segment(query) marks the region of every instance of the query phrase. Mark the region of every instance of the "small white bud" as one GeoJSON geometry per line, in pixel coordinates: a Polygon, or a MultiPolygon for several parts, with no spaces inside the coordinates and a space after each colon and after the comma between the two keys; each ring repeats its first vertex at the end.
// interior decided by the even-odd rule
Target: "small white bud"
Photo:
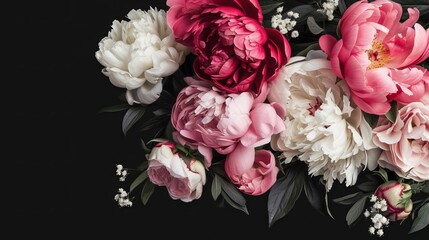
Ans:
{"type": "Polygon", "coordinates": [[[377,231],[377,235],[381,237],[381,235],[382,237],[384,233],[382,229],[378,229],[377,231]]]}
{"type": "Polygon", "coordinates": [[[375,228],[374,227],[370,227],[369,229],[369,233],[372,234],[376,233],[375,232],[375,228]]]}
{"type": "Polygon", "coordinates": [[[292,31],[291,36],[293,38],[297,38],[299,36],[299,32],[297,30],[293,30],[295,31],[292,31]]]}
{"type": "Polygon", "coordinates": [[[365,217],[369,217],[370,216],[370,212],[367,210],[365,210],[364,215],[365,217]]]}

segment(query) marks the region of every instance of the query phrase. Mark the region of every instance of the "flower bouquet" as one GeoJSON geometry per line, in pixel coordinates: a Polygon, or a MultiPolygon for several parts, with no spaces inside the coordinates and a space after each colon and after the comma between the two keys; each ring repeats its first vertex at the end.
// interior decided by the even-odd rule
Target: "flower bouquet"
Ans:
{"type": "Polygon", "coordinates": [[[113,85],[124,90],[117,105],[102,108],[101,112],[123,112],[122,131],[127,136],[140,141],[142,152],[141,162],[133,166],[116,165],[116,174],[123,185],[113,199],[122,208],[137,203],[147,205],[156,187],[164,190],[172,199],[188,202],[198,201],[203,195],[210,195],[213,201],[250,215],[245,199],[267,194],[266,210],[270,227],[292,210],[298,198],[304,194],[314,209],[334,218],[329,208],[336,204],[347,206],[346,222],[351,226],[360,221],[368,222],[368,234],[382,237],[391,222],[411,221],[411,228],[404,230],[410,234],[428,229],[429,220],[429,73],[427,69],[429,53],[429,6],[427,1],[405,0],[356,1],[352,0],[290,1],[262,0],[166,0],[167,8],[131,9],[124,20],[114,20],[107,36],[100,40],[96,58],[103,67],[102,72],[113,85]],[[351,193],[332,199],[329,194],[336,191],[337,185],[345,185],[351,193]]]}

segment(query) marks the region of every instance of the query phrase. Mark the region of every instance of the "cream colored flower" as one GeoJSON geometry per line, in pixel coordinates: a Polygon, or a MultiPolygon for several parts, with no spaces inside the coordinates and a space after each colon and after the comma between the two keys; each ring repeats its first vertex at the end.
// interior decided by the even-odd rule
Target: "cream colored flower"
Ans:
{"type": "Polygon", "coordinates": [[[348,97],[346,86],[337,81],[335,74],[331,71],[329,61],[324,58],[320,58],[320,52],[313,52],[306,58],[292,58],[289,64],[282,69],[288,74],[280,74],[278,78],[271,83],[270,88],[277,90],[268,96],[269,101],[282,103],[286,110],[287,115],[285,122],[287,126],[286,130],[272,138],[271,145],[274,150],[281,151],[286,163],[291,161],[294,156],[308,164],[310,174],[315,176],[322,175],[326,183],[326,189],[330,190],[334,180],[345,181],[347,186],[354,185],[361,170],[368,165],[372,170],[376,165],[376,158],[371,155],[378,155],[378,150],[372,142],[371,128],[364,119],[361,110],[353,106],[348,97]],[[284,97],[279,98],[276,96],[289,96],[285,99],[284,97]],[[311,56],[316,58],[308,60],[311,56]],[[373,149],[375,151],[367,151],[373,149]]]}
{"type": "Polygon", "coordinates": [[[186,55],[190,52],[188,48],[176,42],[171,30],[167,24],[165,11],[151,8],[147,11],[137,10],[132,10],[128,13],[127,17],[129,21],[124,20],[120,22],[116,20],[113,22],[111,31],[99,43],[99,49],[95,55],[97,60],[105,67],[102,71],[110,80],[112,84],[118,87],[127,89],[126,97],[129,104],[138,103],[149,104],[155,101],[159,96],[162,90],[162,79],[174,73],[185,60],[186,55]]]}

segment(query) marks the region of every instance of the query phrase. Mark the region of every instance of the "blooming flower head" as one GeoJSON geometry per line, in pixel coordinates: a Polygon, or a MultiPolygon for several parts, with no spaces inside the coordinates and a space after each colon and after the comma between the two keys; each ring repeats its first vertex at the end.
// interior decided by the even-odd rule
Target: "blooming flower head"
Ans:
{"type": "Polygon", "coordinates": [[[410,178],[418,182],[429,180],[429,106],[419,102],[414,102],[401,107],[398,112],[395,122],[391,122],[384,117],[379,121],[378,125],[374,130],[374,143],[380,147],[383,151],[378,161],[379,165],[395,172],[400,176],[406,178],[410,178]]]}
{"type": "Polygon", "coordinates": [[[284,130],[284,126],[282,117],[284,113],[283,109],[275,103],[271,104],[263,103],[266,98],[266,87],[262,91],[258,98],[250,92],[243,92],[238,94],[226,93],[207,83],[209,82],[199,81],[189,77],[185,79],[190,85],[181,90],[173,107],[171,121],[173,126],[176,130],[175,135],[177,141],[184,145],[188,145],[199,150],[200,153],[206,157],[206,163],[209,167],[211,163],[211,149],[215,149],[218,153],[225,154],[231,153],[235,148],[239,142],[247,147],[260,146],[269,142],[273,134],[284,130]]]}
{"type": "Polygon", "coordinates": [[[184,61],[186,56],[189,52],[188,48],[176,42],[166,21],[166,14],[164,10],[151,9],[147,11],[137,10],[131,10],[127,16],[129,21],[120,21],[115,20],[112,25],[112,29],[107,36],[99,42],[99,49],[96,53],[97,60],[105,67],[102,71],[104,75],[108,76],[112,84],[118,87],[127,89],[126,97],[129,104],[140,103],[149,104],[155,101],[159,96],[162,90],[162,84],[161,80],[165,77],[173,74],[184,61]]]}
{"type": "Polygon", "coordinates": [[[173,153],[174,145],[167,142],[165,143],[161,143],[154,147],[151,152],[147,157],[149,163],[147,171],[151,182],[159,186],[165,186],[167,189],[171,198],[187,202],[200,198],[206,181],[205,169],[202,163],[196,160],[185,161],[178,153],[173,153]]]}
{"type": "Polygon", "coordinates": [[[333,36],[325,35],[320,38],[319,43],[322,49],[328,54],[333,70],[337,76],[345,80],[350,89],[352,100],[365,112],[381,115],[386,113],[390,108],[390,102],[394,100],[403,103],[408,103],[419,100],[427,90],[428,85],[427,70],[417,65],[429,57],[429,30],[425,30],[417,21],[419,17],[419,12],[417,8],[408,8],[409,17],[405,22],[400,22],[402,14],[402,6],[394,1],[384,0],[377,0],[369,2],[365,0],[355,2],[344,13],[339,24],[339,29],[342,39],[336,40],[333,36]]]}
{"type": "Polygon", "coordinates": [[[167,13],[168,24],[172,29],[177,41],[191,48],[196,57],[194,64],[194,71],[200,79],[211,81],[220,89],[232,93],[237,93],[245,91],[252,91],[258,95],[264,82],[272,80],[278,73],[279,68],[284,65],[290,57],[291,51],[289,43],[283,34],[272,28],[263,28],[262,23],[263,17],[262,10],[257,0],[167,0],[167,4],[170,8],[167,13]]]}
{"type": "Polygon", "coordinates": [[[333,181],[337,179],[341,182],[345,180],[347,186],[355,184],[359,173],[367,164],[371,169],[375,167],[377,149],[371,140],[372,136],[370,127],[363,117],[361,110],[353,106],[347,94],[347,87],[336,82],[336,77],[330,68],[330,62],[324,58],[318,58],[319,52],[311,52],[307,61],[304,57],[293,57],[278,78],[270,83],[270,88],[273,89],[268,96],[269,101],[275,101],[283,104],[286,110],[286,130],[272,138],[271,145],[274,150],[280,151],[288,163],[295,156],[308,164],[310,175],[322,175],[328,190],[332,187],[333,181]],[[316,58],[310,59],[313,54],[316,58]]]}

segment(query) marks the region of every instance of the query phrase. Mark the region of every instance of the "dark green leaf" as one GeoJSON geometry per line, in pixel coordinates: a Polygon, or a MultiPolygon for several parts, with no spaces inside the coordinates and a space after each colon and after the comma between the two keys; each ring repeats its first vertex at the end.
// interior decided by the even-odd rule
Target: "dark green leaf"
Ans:
{"type": "Polygon", "coordinates": [[[148,165],[148,161],[143,161],[137,168],[137,169],[142,171],[147,169],[148,165]]]}
{"type": "Polygon", "coordinates": [[[241,206],[245,206],[246,205],[246,201],[241,192],[233,185],[229,182],[228,182],[224,179],[220,177],[218,179],[220,180],[222,191],[230,197],[230,199],[237,203],[237,204],[241,206]]]}
{"type": "Polygon", "coordinates": [[[315,35],[322,33],[325,30],[319,26],[315,20],[313,16],[309,16],[307,19],[307,24],[311,33],[313,33],[315,35]]]}
{"type": "Polygon", "coordinates": [[[134,106],[127,110],[127,111],[122,121],[122,130],[124,134],[125,135],[132,126],[143,116],[145,112],[145,108],[137,106],[134,106]]]}
{"type": "Polygon", "coordinates": [[[268,198],[268,211],[269,225],[270,227],[278,220],[285,216],[293,207],[296,201],[299,197],[301,193],[304,184],[304,180],[306,175],[306,169],[302,167],[297,163],[286,170],[286,175],[278,180],[273,186],[270,190],[268,198]]]}
{"type": "Polygon", "coordinates": [[[338,3],[338,7],[340,11],[341,15],[343,15],[343,14],[346,10],[348,8],[345,2],[343,1],[345,0],[339,0],[338,3]]]}
{"type": "Polygon", "coordinates": [[[158,143],[167,142],[170,140],[163,138],[156,138],[151,140],[146,144],[154,143],[158,143]]]}
{"type": "Polygon", "coordinates": [[[391,107],[387,113],[385,115],[388,120],[393,123],[396,121],[397,113],[398,111],[398,107],[396,101],[392,101],[390,105],[391,105],[391,107]]]}
{"type": "Polygon", "coordinates": [[[328,199],[328,192],[326,192],[325,195],[325,203],[327,212],[329,216],[333,219],[335,219],[332,214],[329,208],[328,199]]]}
{"type": "Polygon", "coordinates": [[[360,192],[356,192],[356,193],[349,194],[345,196],[333,199],[331,200],[334,202],[338,204],[347,205],[353,204],[364,196],[364,194],[360,192]]]}
{"type": "Polygon", "coordinates": [[[413,233],[422,229],[429,225],[429,203],[425,203],[422,207],[421,206],[417,214],[417,216],[414,220],[410,230],[409,233],[413,233]]]}
{"type": "Polygon", "coordinates": [[[357,188],[362,191],[367,192],[374,192],[375,190],[379,185],[379,183],[378,182],[368,181],[366,182],[364,182],[356,185],[357,188]]]}
{"type": "Polygon", "coordinates": [[[216,174],[214,174],[214,176],[211,187],[211,193],[214,200],[216,200],[220,194],[222,189],[221,187],[221,183],[219,179],[220,177],[216,174]]]}
{"type": "Polygon", "coordinates": [[[318,42],[310,44],[307,48],[306,48],[298,53],[297,52],[297,56],[303,56],[305,57],[308,53],[309,51],[314,50],[318,50],[320,49],[319,44],[318,42]]]}
{"type": "Polygon", "coordinates": [[[292,11],[299,14],[299,18],[296,19],[297,23],[301,22],[305,22],[306,21],[308,16],[309,16],[316,11],[316,8],[314,6],[307,4],[305,5],[300,5],[293,8],[289,11],[292,11]]]}
{"type": "Polygon", "coordinates": [[[367,197],[367,196],[360,198],[350,209],[347,214],[346,217],[347,224],[350,226],[352,224],[362,215],[366,203],[367,197]]]}
{"type": "Polygon", "coordinates": [[[112,106],[105,107],[101,109],[100,109],[98,113],[113,112],[117,112],[125,110],[131,107],[129,104],[125,103],[124,104],[120,104],[112,106]]]}
{"type": "Polygon", "coordinates": [[[429,193],[429,181],[428,179],[425,183],[425,185],[423,187],[422,192],[427,193],[429,193]]]}
{"type": "Polygon", "coordinates": [[[167,125],[168,121],[170,121],[170,116],[168,115],[163,115],[159,116],[155,116],[149,119],[139,126],[140,127],[139,130],[141,131],[145,131],[150,130],[155,128],[164,127],[167,125]]]}
{"type": "Polygon", "coordinates": [[[230,197],[227,193],[224,192],[226,191],[221,191],[221,193],[223,197],[229,205],[237,209],[242,211],[248,215],[249,215],[249,213],[247,209],[246,205],[242,205],[238,204],[233,200],[230,197]]]}
{"type": "Polygon", "coordinates": [[[275,10],[284,3],[282,2],[281,2],[273,0],[261,0],[259,1],[262,11],[263,15],[267,14],[275,10]]]}
{"type": "Polygon", "coordinates": [[[402,5],[429,5],[429,0],[393,0],[393,1],[398,3],[402,5]]]}
{"type": "Polygon", "coordinates": [[[367,123],[373,128],[375,127],[378,121],[379,117],[378,115],[372,114],[371,114],[364,112],[364,117],[367,123]]]}
{"type": "Polygon", "coordinates": [[[379,170],[378,171],[374,171],[374,173],[378,175],[382,178],[383,182],[385,182],[389,181],[388,174],[383,168],[379,167],[379,170]]]}
{"type": "Polygon", "coordinates": [[[155,188],[155,185],[150,181],[146,181],[145,185],[144,185],[142,190],[141,193],[141,199],[143,204],[146,205],[150,197],[153,193],[155,188]]]}
{"type": "Polygon", "coordinates": [[[321,213],[325,213],[327,211],[323,208],[324,204],[324,195],[321,190],[316,184],[313,180],[311,176],[307,175],[305,179],[304,186],[304,191],[310,204],[318,211],[321,213]]]}
{"type": "Polygon", "coordinates": [[[147,144],[145,144],[143,139],[141,139],[141,144],[142,148],[146,153],[150,153],[151,151],[152,150],[145,145],[147,144]]]}
{"type": "Polygon", "coordinates": [[[173,139],[173,133],[175,130],[171,122],[172,121],[168,121],[167,125],[165,129],[164,136],[168,139],[173,139]]]}
{"type": "Polygon", "coordinates": [[[148,175],[146,170],[142,172],[134,179],[135,180],[131,183],[130,188],[129,192],[130,191],[131,192],[139,185],[148,178],[148,175]]]}

